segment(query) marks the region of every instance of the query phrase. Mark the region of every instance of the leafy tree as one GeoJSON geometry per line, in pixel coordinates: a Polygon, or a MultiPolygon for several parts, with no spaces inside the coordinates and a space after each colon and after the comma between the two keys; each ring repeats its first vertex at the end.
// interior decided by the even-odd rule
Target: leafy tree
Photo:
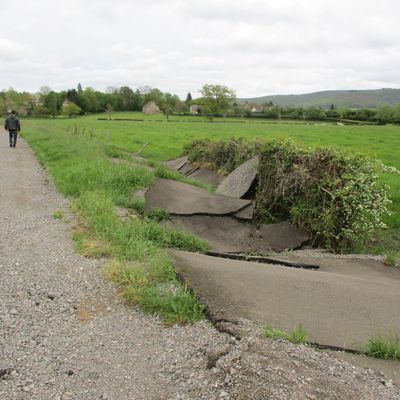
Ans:
{"type": "Polygon", "coordinates": [[[143,99],[143,103],[146,104],[151,101],[154,101],[160,108],[163,104],[164,100],[163,96],[164,97],[163,93],[158,89],[151,89],[148,93],[144,94],[143,99]]]}
{"type": "Polygon", "coordinates": [[[78,90],[72,89],[68,89],[66,93],[66,99],[70,102],[72,102],[76,104],[79,102],[79,95],[77,91],[78,90]]]}
{"type": "Polygon", "coordinates": [[[159,104],[160,108],[164,111],[165,110],[169,110],[171,114],[174,110],[175,110],[177,102],[180,101],[179,97],[176,95],[171,95],[173,94],[167,92],[163,94],[161,100],[161,104],[159,104]]]}
{"type": "Polygon", "coordinates": [[[50,115],[50,113],[46,106],[40,105],[39,105],[33,110],[32,114],[37,117],[45,117],[50,115]]]}
{"type": "Polygon", "coordinates": [[[139,91],[134,92],[131,88],[127,86],[124,86],[119,89],[118,94],[119,97],[122,104],[122,109],[125,110],[134,111],[140,111],[143,105],[142,96],[141,96],[139,91]]]}
{"type": "Polygon", "coordinates": [[[185,113],[189,111],[189,106],[185,103],[187,102],[183,102],[179,99],[178,99],[175,104],[175,108],[174,111],[178,113],[185,113]]]}
{"type": "Polygon", "coordinates": [[[375,110],[367,109],[358,109],[360,110],[355,110],[355,119],[361,121],[369,121],[374,119],[376,115],[376,111],[375,110]]]}
{"type": "Polygon", "coordinates": [[[392,121],[393,117],[394,110],[388,105],[382,105],[384,106],[380,106],[377,110],[376,117],[380,124],[385,124],[392,121]]]}
{"type": "Polygon", "coordinates": [[[57,93],[51,90],[45,98],[44,102],[44,106],[53,117],[53,118],[58,114],[60,107],[59,99],[57,93]]]}
{"type": "Polygon", "coordinates": [[[106,89],[106,93],[110,94],[114,94],[118,93],[118,90],[120,90],[116,87],[112,86],[108,86],[106,89]]]}
{"type": "Polygon", "coordinates": [[[19,110],[23,105],[23,100],[21,94],[19,93],[11,87],[8,90],[4,91],[4,95],[5,103],[7,111],[12,109],[19,110]]]}
{"type": "Polygon", "coordinates": [[[306,110],[306,115],[307,119],[312,120],[323,120],[326,118],[326,114],[324,110],[320,108],[315,107],[311,107],[306,110]]]}
{"type": "Polygon", "coordinates": [[[6,102],[5,97],[3,92],[1,93],[0,94],[0,115],[5,115],[7,112],[6,102]]]}
{"type": "Polygon", "coordinates": [[[133,90],[129,87],[128,86],[124,86],[120,88],[118,93],[121,99],[122,105],[122,109],[126,111],[128,110],[132,110],[133,109],[134,101],[134,94],[133,90]]]}
{"type": "Polygon", "coordinates": [[[144,104],[143,102],[143,98],[139,90],[137,89],[134,94],[134,105],[133,110],[136,111],[141,111],[144,104]]]}
{"type": "Polygon", "coordinates": [[[190,92],[188,92],[186,98],[185,102],[188,106],[192,100],[192,96],[190,92]]]}
{"type": "Polygon", "coordinates": [[[42,86],[39,90],[39,93],[44,97],[48,95],[52,90],[49,86],[45,85],[46,86],[42,86]]]}
{"type": "Polygon", "coordinates": [[[268,118],[277,119],[279,118],[281,114],[280,107],[278,106],[274,106],[265,110],[264,115],[268,118]]]}
{"type": "Polygon", "coordinates": [[[116,111],[122,109],[122,101],[121,96],[119,96],[118,92],[109,93],[107,92],[108,93],[103,93],[101,97],[101,108],[104,110],[107,106],[107,104],[109,104],[114,108],[112,109],[116,111]]]}
{"type": "Polygon", "coordinates": [[[79,106],[72,102],[67,102],[63,107],[63,113],[69,116],[70,118],[77,115],[81,112],[81,108],[79,106]]]}
{"type": "Polygon", "coordinates": [[[76,89],[71,89],[66,91],[66,97],[68,101],[74,103],[80,107],[81,111],[85,112],[88,111],[88,106],[84,93],[80,94],[78,92],[76,89]]]}
{"type": "Polygon", "coordinates": [[[330,108],[330,109],[326,111],[326,116],[329,118],[338,118],[338,119],[342,118],[342,113],[341,111],[334,108],[330,108]]]}
{"type": "Polygon", "coordinates": [[[201,104],[205,109],[206,113],[211,115],[211,117],[221,114],[225,113],[231,105],[236,99],[236,94],[234,90],[222,85],[205,84],[200,91],[202,95],[201,104]]]}
{"type": "Polygon", "coordinates": [[[82,99],[83,98],[84,98],[84,102],[86,106],[86,110],[94,113],[98,111],[99,109],[99,102],[95,92],[93,88],[87,87],[79,97],[82,99]]]}
{"type": "Polygon", "coordinates": [[[393,117],[393,122],[398,123],[400,123],[400,104],[398,104],[393,108],[393,112],[392,119],[393,117]]]}

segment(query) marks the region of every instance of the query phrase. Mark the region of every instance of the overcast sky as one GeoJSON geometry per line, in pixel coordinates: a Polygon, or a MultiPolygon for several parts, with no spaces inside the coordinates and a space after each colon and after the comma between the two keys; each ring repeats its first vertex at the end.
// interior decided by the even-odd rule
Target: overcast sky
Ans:
{"type": "Polygon", "coordinates": [[[396,0],[274,0],[70,0],[0,0],[0,88],[13,87],[18,90],[36,91],[45,84],[56,90],[76,87],[78,82],[102,91],[109,86],[129,85],[134,88],[148,85],[185,96],[189,90],[195,98],[204,83],[223,84],[235,89],[239,98],[275,94],[301,93],[331,89],[373,89],[385,87],[400,88],[400,2],[396,0]]]}

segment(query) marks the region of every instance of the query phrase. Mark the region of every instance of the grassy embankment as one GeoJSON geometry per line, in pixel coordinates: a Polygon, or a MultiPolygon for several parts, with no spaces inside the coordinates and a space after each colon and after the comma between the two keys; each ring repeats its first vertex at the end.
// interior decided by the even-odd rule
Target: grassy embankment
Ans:
{"type": "MultiPolygon", "coordinates": [[[[79,124],[81,129],[85,127],[87,132],[92,128],[96,135],[101,134],[104,138],[106,131],[110,132],[110,143],[118,147],[135,153],[146,143],[141,155],[148,158],[159,161],[179,156],[184,144],[199,138],[222,139],[232,137],[260,138],[264,139],[277,138],[292,138],[295,142],[309,146],[330,146],[344,148],[352,152],[358,152],[379,159],[387,165],[400,169],[400,128],[396,126],[340,126],[333,124],[303,124],[299,121],[237,120],[218,118],[212,124],[202,117],[178,116],[169,116],[169,123],[163,115],[147,116],[140,113],[114,113],[112,118],[144,119],[144,121],[110,121],[98,120],[99,117],[106,118],[105,114],[78,118],[69,120],[30,120],[24,121],[26,127],[39,130],[42,125],[59,129],[79,124]]],[[[373,242],[368,248],[358,250],[379,253],[387,253],[396,254],[400,249],[400,175],[384,174],[383,178],[390,188],[390,197],[393,202],[391,207],[392,215],[386,219],[389,229],[379,235],[379,240],[373,242]]]]}
{"type": "MultiPolygon", "coordinates": [[[[117,284],[128,301],[138,304],[147,312],[160,314],[166,323],[176,323],[193,322],[203,317],[203,307],[177,278],[171,260],[163,248],[170,247],[201,251],[207,248],[205,243],[190,235],[166,229],[150,218],[142,217],[132,210],[142,210],[143,204],[132,196],[132,190],[149,186],[154,182],[156,173],[164,174],[163,170],[150,171],[144,167],[130,162],[112,163],[108,157],[123,157],[124,153],[108,145],[88,141],[66,132],[62,124],[42,120],[40,121],[25,121],[23,134],[34,150],[39,159],[52,174],[58,190],[72,199],[72,206],[79,218],[79,224],[74,235],[77,246],[83,254],[94,256],[105,256],[111,258],[106,271],[107,276],[117,284]],[[123,221],[116,215],[116,207],[131,208],[133,218],[123,221]]],[[[57,210],[55,218],[61,213],[57,210]]]]}

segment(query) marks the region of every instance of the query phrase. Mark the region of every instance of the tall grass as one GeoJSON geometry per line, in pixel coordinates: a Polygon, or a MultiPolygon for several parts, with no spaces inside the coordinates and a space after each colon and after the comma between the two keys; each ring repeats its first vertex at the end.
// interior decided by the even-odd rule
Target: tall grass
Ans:
{"type": "Polygon", "coordinates": [[[377,336],[379,337],[374,337],[369,340],[365,349],[363,353],[373,358],[391,359],[395,360],[400,361],[400,338],[396,337],[397,338],[387,338],[377,336]]]}
{"type": "Polygon", "coordinates": [[[203,318],[203,307],[177,278],[171,259],[162,248],[173,247],[194,251],[205,251],[208,247],[206,243],[186,233],[170,230],[161,226],[154,220],[145,217],[123,222],[114,211],[116,206],[135,208],[138,204],[131,194],[137,188],[150,186],[155,180],[155,173],[143,167],[126,163],[113,164],[109,159],[109,154],[120,155],[112,151],[112,147],[99,143],[93,143],[60,129],[27,129],[24,135],[41,161],[53,176],[58,190],[71,198],[73,210],[78,214],[81,228],[76,230],[74,237],[79,249],[89,255],[109,256],[111,260],[105,274],[116,283],[127,300],[139,305],[147,312],[160,314],[168,324],[175,323],[192,322],[203,318]]]}
{"type": "Polygon", "coordinates": [[[288,332],[269,326],[264,326],[262,329],[262,335],[265,337],[270,338],[274,340],[281,339],[285,339],[295,344],[306,344],[308,341],[308,334],[304,327],[299,323],[292,331],[288,332]]]}

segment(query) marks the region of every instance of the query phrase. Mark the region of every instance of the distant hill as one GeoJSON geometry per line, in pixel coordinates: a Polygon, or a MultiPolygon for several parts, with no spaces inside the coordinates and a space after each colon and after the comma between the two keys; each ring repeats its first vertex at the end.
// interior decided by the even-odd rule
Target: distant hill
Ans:
{"type": "Polygon", "coordinates": [[[400,89],[393,89],[385,88],[376,90],[343,90],[323,91],[305,94],[295,95],[276,95],[252,98],[247,98],[237,99],[241,103],[247,101],[251,103],[257,103],[259,104],[272,101],[274,105],[285,106],[298,106],[309,107],[314,106],[328,108],[333,104],[337,108],[376,108],[384,104],[395,105],[400,103],[400,89]]]}

